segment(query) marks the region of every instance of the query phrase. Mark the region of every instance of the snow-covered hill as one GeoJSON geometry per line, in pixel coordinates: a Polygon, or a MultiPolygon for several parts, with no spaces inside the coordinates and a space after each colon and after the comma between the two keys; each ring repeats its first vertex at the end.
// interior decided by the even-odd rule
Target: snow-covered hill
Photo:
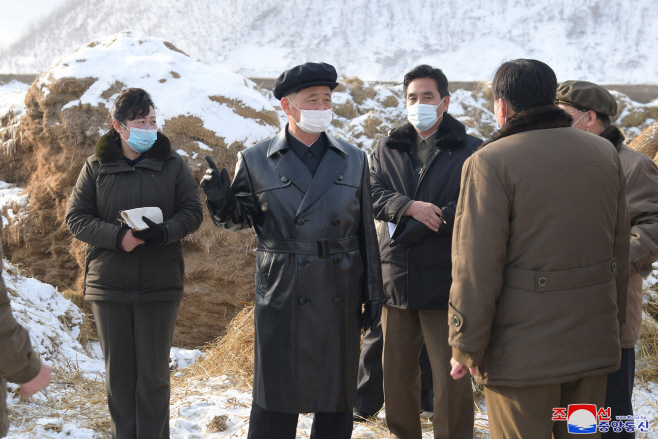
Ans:
{"type": "Polygon", "coordinates": [[[422,62],[440,66],[451,80],[487,80],[502,60],[526,57],[541,59],[554,68],[560,80],[583,79],[605,83],[656,83],[658,79],[658,57],[654,55],[658,36],[658,10],[654,0],[623,0],[612,2],[597,0],[569,1],[513,0],[475,1],[443,0],[429,1],[421,0],[338,0],[330,2],[322,0],[210,0],[202,1],[158,0],[132,4],[128,10],[114,0],[70,0],[52,14],[50,20],[3,52],[0,57],[0,73],[40,73],[52,64],[55,59],[92,40],[126,29],[133,29],[168,40],[197,60],[251,77],[275,77],[284,69],[306,61],[325,61],[335,64],[341,74],[371,80],[400,80],[406,70],[422,62]]]}

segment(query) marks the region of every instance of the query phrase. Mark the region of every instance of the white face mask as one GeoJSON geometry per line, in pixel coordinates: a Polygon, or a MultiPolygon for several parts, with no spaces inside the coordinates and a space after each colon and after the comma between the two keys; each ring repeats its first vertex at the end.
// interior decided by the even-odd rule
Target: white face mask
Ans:
{"type": "Polygon", "coordinates": [[[300,121],[295,121],[298,127],[309,134],[318,134],[325,131],[330,126],[333,116],[332,109],[320,110],[300,110],[289,98],[288,101],[296,108],[301,112],[300,121]]]}
{"type": "Polygon", "coordinates": [[[437,108],[443,103],[444,97],[438,105],[417,104],[406,107],[408,120],[414,127],[420,131],[425,131],[432,127],[439,119],[443,117],[443,111],[439,117],[437,114],[437,108]]]}

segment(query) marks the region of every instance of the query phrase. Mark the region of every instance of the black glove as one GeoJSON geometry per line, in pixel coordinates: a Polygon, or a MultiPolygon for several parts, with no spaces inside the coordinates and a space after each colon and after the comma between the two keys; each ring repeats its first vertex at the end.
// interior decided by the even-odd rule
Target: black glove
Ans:
{"type": "Polygon", "coordinates": [[[156,244],[163,244],[166,240],[166,231],[164,226],[160,224],[156,224],[147,217],[143,216],[142,219],[150,228],[144,230],[138,231],[133,231],[133,236],[144,241],[145,241],[144,246],[150,246],[156,244]]]}
{"type": "Polygon", "coordinates": [[[413,218],[409,216],[403,223],[399,223],[396,228],[389,244],[391,248],[399,245],[403,247],[409,247],[419,243],[429,234],[433,232],[429,227],[413,218]]]}
{"type": "Polygon", "coordinates": [[[224,166],[220,172],[213,160],[207,155],[205,158],[210,167],[206,172],[206,175],[201,179],[200,186],[204,192],[208,200],[211,204],[220,206],[223,205],[230,192],[230,179],[227,171],[224,166]]]}
{"type": "Polygon", "coordinates": [[[365,332],[369,329],[373,329],[379,324],[381,316],[383,300],[367,300],[365,304],[364,310],[361,316],[360,322],[363,329],[365,332]]]}

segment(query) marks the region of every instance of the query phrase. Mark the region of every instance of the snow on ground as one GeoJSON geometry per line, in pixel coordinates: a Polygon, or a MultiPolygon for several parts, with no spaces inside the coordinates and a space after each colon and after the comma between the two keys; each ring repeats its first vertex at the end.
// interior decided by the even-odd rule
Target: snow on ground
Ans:
{"type": "Polygon", "coordinates": [[[12,221],[20,218],[26,214],[28,203],[28,196],[24,189],[8,183],[0,181],[0,220],[3,226],[6,226],[10,224],[10,220],[12,221]]]}
{"type": "Polygon", "coordinates": [[[24,98],[26,93],[29,88],[29,85],[15,80],[13,80],[6,84],[0,84],[0,117],[4,116],[12,106],[19,107],[23,107],[24,98]]]}

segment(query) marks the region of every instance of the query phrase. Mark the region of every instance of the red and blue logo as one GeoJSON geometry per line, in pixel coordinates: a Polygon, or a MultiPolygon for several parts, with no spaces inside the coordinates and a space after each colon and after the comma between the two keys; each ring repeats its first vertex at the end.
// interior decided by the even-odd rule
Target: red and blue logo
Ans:
{"type": "Polygon", "coordinates": [[[577,434],[597,433],[597,409],[596,405],[590,404],[570,404],[568,407],[567,419],[568,427],[568,433],[577,434]]]}

